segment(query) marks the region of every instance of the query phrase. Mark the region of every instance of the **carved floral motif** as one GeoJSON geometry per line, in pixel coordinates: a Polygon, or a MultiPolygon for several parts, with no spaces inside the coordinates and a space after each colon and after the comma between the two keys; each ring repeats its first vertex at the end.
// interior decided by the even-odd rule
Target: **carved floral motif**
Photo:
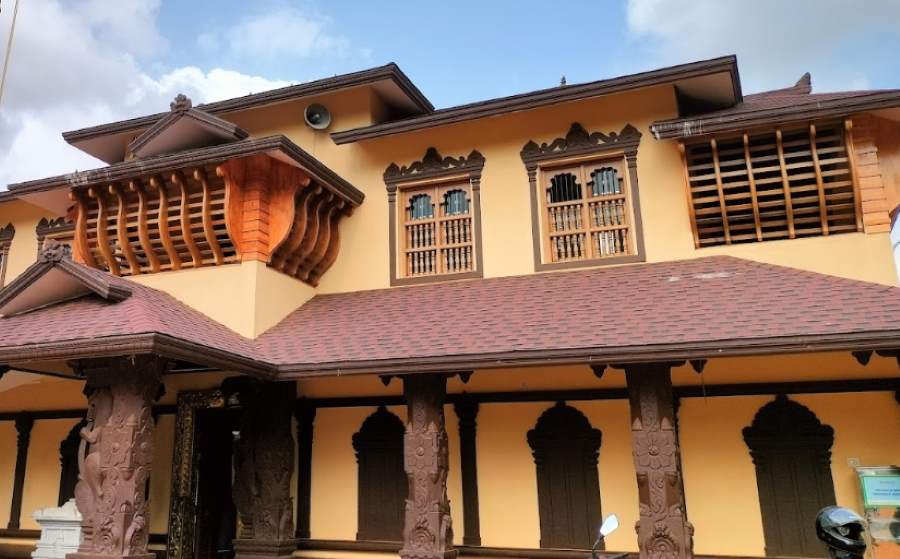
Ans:
{"type": "Polygon", "coordinates": [[[690,559],[693,555],[693,527],[686,519],[682,484],[680,455],[674,417],[674,407],[671,394],[670,363],[626,366],[632,421],[633,454],[640,499],[640,519],[637,524],[638,542],[642,559],[690,559]]]}
{"type": "Polygon", "coordinates": [[[453,557],[457,554],[452,544],[453,534],[446,485],[448,470],[448,444],[443,407],[447,380],[443,376],[415,375],[404,379],[404,388],[409,408],[409,418],[404,439],[404,466],[409,482],[409,496],[407,500],[403,547],[399,553],[403,559],[432,559],[453,557]]]}

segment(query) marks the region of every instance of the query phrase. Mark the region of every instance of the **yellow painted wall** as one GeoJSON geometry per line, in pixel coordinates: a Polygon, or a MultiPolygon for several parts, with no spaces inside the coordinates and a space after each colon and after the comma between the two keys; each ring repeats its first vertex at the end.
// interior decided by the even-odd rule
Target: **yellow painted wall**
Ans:
{"type": "MultiPolygon", "coordinates": [[[[653,121],[674,116],[677,111],[671,87],[659,86],[615,95],[559,105],[340,146],[334,145],[328,133],[367,125],[383,111],[383,105],[369,89],[361,88],[231,114],[227,117],[257,137],[283,133],[365,193],[367,199],[341,227],[341,250],[337,261],[316,290],[256,263],[251,263],[135,277],[136,281],[164,290],[242,334],[256,337],[314,294],[388,287],[389,281],[388,204],[382,173],[391,162],[406,164],[421,158],[428,147],[436,147],[444,155],[460,156],[476,148],[487,158],[481,183],[484,274],[490,277],[533,273],[532,237],[528,180],[519,153],[526,140],[548,141],[565,134],[572,122],[581,122],[589,131],[618,132],[628,122],[644,133],[637,157],[643,230],[647,261],[665,261],[723,254],[885,284],[896,283],[888,235],[861,233],[697,249],[693,245],[680,161],[675,142],[653,140],[648,128],[653,121]],[[313,131],[302,122],[303,107],[312,102],[323,102],[333,111],[334,125],[327,131],[313,131]]],[[[47,212],[17,201],[0,204],[0,223],[13,219],[17,232],[10,258],[11,278],[34,260],[35,251],[34,225],[47,212]]]]}
{"type": "Polygon", "coordinates": [[[74,419],[35,420],[31,435],[23,494],[21,526],[24,530],[40,528],[30,515],[37,509],[57,506],[61,466],[59,458],[59,445],[78,420],[74,419]]]}
{"type": "MultiPolygon", "coordinates": [[[[477,439],[480,515],[482,543],[486,546],[538,548],[540,535],[535,464],[526,437],[542,413],[552,406],[552,402],[540,403],[485,404],[479,410],[477,439]]],[[[607,550],[637,550],[636,535],[631,528],[638,517],[638,497],[632,460],[627,400],[614,401],[573,402],[570,404],[586,415],[593,426],[603,432],[598,468],[603,515],[616,513],[624,527],[608,537],[607,550]]]]}
{"type": "Polygon", "coordinates": [[[10,248],[6,269],[5,282],[9,283],[36,260],[38,243],[35,228],[41,218],[51,216],[49,211],[21,201],[15,200],[0,204],[0,228],[4,227],[11,222],[15,229],[15,233],[10,248]]]}
{"type": "MultiPolygon", "coordinates": [[[[764,540],[754,467],[742,435],[742,429],[750,424],[760,408],[773,399],[767,395],[711,398],[687,398],[683,400],[679,416],[680,435],[688,515],[695,528],[695,552],[699,554],[724,554],[760,556],[764,554],[764,540]]],[[[812,410],[822,422],[835,428],[835,440],[832,452],[832,470],[837,504],[861,511],[858,483],[847,459],[856,458],[865,466],[900,464],[900,409],[891,392],[865,393],[800,395],[790,397],[812,410]]]]}
{"type": "MultiPolygon", "coordinates": [[[[358,524],[358,468],[352,443],[352,437],[361,427],[364,420],[376,411],[376,407],[356,407],[352,408],[324,408],[317,411],[314,424],[314,439],[312,457],[312,488],[310,530],[312,539],[355,540],[358,524]]],[[[462,494],[459,470],[459,450],[458,421],[451,406],[446,406],[445,410],[448,435],[449,454],[448,497],[450,501],[455,543],[462,544],[462,494]]],[[[388,410],[405,422],[407,417],[405,406],[389,406],[388,410]]]]}

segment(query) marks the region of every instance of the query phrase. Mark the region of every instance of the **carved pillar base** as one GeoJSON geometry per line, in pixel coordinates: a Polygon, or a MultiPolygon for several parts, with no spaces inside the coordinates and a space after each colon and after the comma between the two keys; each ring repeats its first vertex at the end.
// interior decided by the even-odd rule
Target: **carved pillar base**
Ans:
{"type": "Polygon", "coordinates": [[[630,365],[625,367],[631,410],[633,455],[638,483],[640,519],[636,526],[641,559],[693,559],[693,526],[687,521],[684,503],[680,453],[675,421],[670,371],[671,363],[630,365]]]}
{"type": "Polygon", "coordinates": [[[236,558],[251,559],[289,559],[297,548],[296,540],[270,541],[260,541],[252,539],[234,539],[233,544],[236,558]]]}
{"type": "Polygon", "coordinates": [[[149,509],[146,492],[153,455],[153,420],[151,414],[152,404],[160,394],[162,376],[166,363],[152,355],[128,358],[95,359],[77,362],[74,366],[86,379],[85,392],[88,396],[87,425],[82,429],[79,453],[79,479],[75,489],[76,504],[82,516],[81,543],[77,553],[67,555],[67,559],[151,559],[155,556],[148,551],[149,509]]]}
{"type": "Polygon", "coordinates": [[[453,546],[453,533],[446,485],[448,470],[448,444],[443,407],[446,393],[446,377],[439,375],[429,375],[421,374],[404,377],[404,390],[408,408],[408,419],[406,433],[404,437],[404,466],[409,482],[409,495],[406,502],[405,522],[402,548],[399,555],[404,559],[454,559],[458,552],[453,546]]]}
{"type": "Polygon", "coordinates": [[[297,386],[293,383],[264,383],[245,377],[228,379],[221,389],[227,402],[231,393],[237,393],[242,409],[240,421],[240,437],[235,449],[233,496],[239,519],[238,537],[234,541],[235,559],[287,558],[296,549],[291,484],[295,454],[294,440],[291,433],[291,424],[297,386]]]}

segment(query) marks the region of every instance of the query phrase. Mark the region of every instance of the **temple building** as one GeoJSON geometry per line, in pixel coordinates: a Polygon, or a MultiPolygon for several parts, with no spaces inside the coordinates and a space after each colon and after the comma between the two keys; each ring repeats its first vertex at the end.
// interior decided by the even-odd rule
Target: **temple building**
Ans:
{"type": "MultiPolygon", "coordinates": [[[[395,64],[202,105],[180,94],[167,111],[64,133],[66,142],[106,163],[100,168],[9,185],[0,201],[0,558],[28,557],[40,533],[31,513],[74,500],[82,517],[78,559],[284,559],[586,558],[601,518],[614,513],[622,524],[600,547],[644,559],[707,557],[825,557],[812,525],[819,508],[835,503],[863,512],[859,468],[900,464],[900,300],[890,241],[891,210],[900,205],[900,90],[813,92],[809,74],[779,90],[744,94],[736,58],[729,56],[437,110],[395,64]]],[[[896,542],[873,546],[876,559],[900,558],[896,542]]]]}

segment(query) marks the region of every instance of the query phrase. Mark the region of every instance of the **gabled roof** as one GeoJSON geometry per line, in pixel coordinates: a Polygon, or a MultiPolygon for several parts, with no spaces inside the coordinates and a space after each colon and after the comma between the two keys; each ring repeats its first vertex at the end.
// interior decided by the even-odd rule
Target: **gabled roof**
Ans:
{"type": "MultiPolygon", "coordinates": [[[[370,86],[400,115],[420,114],[432,111],[433,105],[394,62],[382,66],[345,74],[216,102],[199,105],[198,108],[212,115],[221,116],[228,113],[292,101],[296,99],[357,87],[370,86]]],[[[132,136],[139,134],[168,113],[156,113],[135,118],[64,132],[63,137],[68,143],[108,163],[112,163],[123,160],[124,147],[132,136]]]]}
{"type": "Polygon", "coordinates": [[[769,126],[816,119],[843,117],[862,112],[896,107],[900,107],[900,90],[870,90],[818,93],[811,93],[811,80],[808,72],[792,87],[745,95],[743,101],[731,107],[687,117],[657,121],[651,125],[651,130],[658,139],[687,137],[741,130],[763,125],[769,126]]]}
{"type": "Polygon", "coordinates": [[[141,158],[229,142],[247,138],[249,134],[236,125],[202,110],[192,107],[191,100],[180,93],[170,105],[171,112],[157,121],[157,122],[128,144],[127,151],[136,157],[141,158]]]}
{"type": "Polygon", "coordinates": [[[684,93],[705,101],[709,106],[730,106],[741,100],[742,95],[735,55],[718,58],[684,64],[608,79],[579,84],[567,85],[442,109],[400,120],[396,120],[356,129],[332,133],[332,139],[338,144],[342,144],[489,117],[556,104],[587,99],[647,87],[669,84],[679,87],[684,93]]]}
{"type": "Polygon", "coordinates": [[[416,372],[594,361],[598,363],[697,358],[713,356],[900,346],[900,288],[877,285],[724,256],[691,260],[463,281],[442,284],[317,296],[257,340],[267,360],[277,363],[283,375],[416,372]]]}
{"type": "Polygon", "coordinates": [[[0,292],[0,356],[2,363],[36,360],[69,359],[83,356],[124,355],[147,352],[154,352],[195,363],[267,376],[271,369],[256,359],[257,351],[254,343],[163,292],[72,262],[63,251],[61,244],[54,251],[43,253],[40,259],[0,292]]]}

